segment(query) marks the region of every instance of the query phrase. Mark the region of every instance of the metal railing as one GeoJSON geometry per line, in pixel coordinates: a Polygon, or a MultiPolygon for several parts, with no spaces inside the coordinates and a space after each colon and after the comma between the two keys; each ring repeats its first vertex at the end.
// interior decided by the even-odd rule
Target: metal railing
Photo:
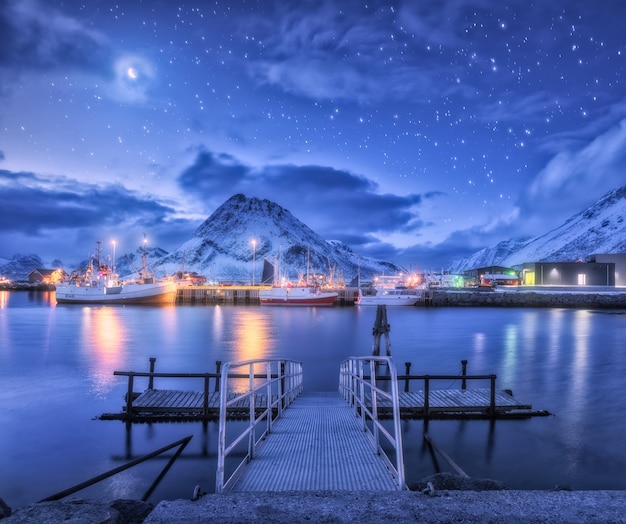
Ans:
{"type": "Polygon", "coordinates": [[[177,450],[152,484],[140,500],[147,501],[160,482],[190,441],[193,435],[191,435],[141,457],[119,467],[115,468],[93,478],[38,501],[43,502],[56,501],[68,496],[137,465],[164,453],[169,450],[177,447],[177,450]]]}
{"type": "Polygon", "coordinates": [[[395,365],[391,357],[371,356],[367,357],[350,357],[341,363],[340,370],[339,390],[344,399],[353,407],[356,415],[361,417],[363,430],[369,434],[375,452],[383,458],[396,480],[399,491],[406,489],[400,420],[397,372],[395,365]],[[380,421],[378,415],[378,398],[391,400],[393,417],[391,433],[380,421]],[[389,379],[386,383],[391,391],[385,391],[377,385],[377,369],[386,366],[389,373],[389,379]],[[390,457],[381,445],[380,440],[381,434],[392,447],[394,457],[390,457]]]}
{"type": "Polygon", "coordinates": [[[262,441],[271,431],[273,423],[302,391],[302,363],[285,359],[268,359],[266,360],[252,360],[241,362],[228,362],[223,365],[220,386],[220,399],[218,445],[218,459],[216,477],[216,493],[223,493],[229,491],[240,476],[246,466],[254,457],[262,441]],[[248,421],[244,429],[227,444],[226,423],[227,409],[248,405],[249,413],[248,421]],[[228,476],[226,472],[226,460],[229,455],[239,453],[247,438],[245,457],[236,465],[228,476]],[[258,395],[266,395],[267,401],[266,408],[257,408],[255,400],[258,395]],[[243,370],[247,370],[246,379],[241,379],[243,370]],[[233,373],[239,369],[240,373],[233,373]],[[234,396],[228,397],[231,392],[234,396]]]}

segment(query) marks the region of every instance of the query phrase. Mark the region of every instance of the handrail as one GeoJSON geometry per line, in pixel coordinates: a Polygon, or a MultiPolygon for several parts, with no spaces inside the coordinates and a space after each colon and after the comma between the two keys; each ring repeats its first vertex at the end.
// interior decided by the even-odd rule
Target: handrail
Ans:
{"type": "Polygon", "coordinates": [[[41,502],[55,501],[73,494],[94,484],[146,461],[178,446],[178,449],[171,458],[150,487],[140,500],[146,501],[156,488],[162,479],[190,441],[193,436],[193,434],[175,442],[118,467],[108,471],[93,478],[38,501],[41,502]]]}
{"type": "Polygon", "coordinates": [[[370,435],[375,452],[383,458],[396,480],[399,490],[406,490],[400,419],[397,372],[393,359],[387,356],[371,356],[367,357],[350,357],[341,363],[340,370],[339,390],[344,399],[354,408],[355,414],[361,417],[363,430],[370,435]],[[393,428],[391,434],[380,421],[378,415],[378,397],[391,400],[393,416],[393,428]],[[387,365],[390,375],[390,392],[386,392],[377,386],[376,368],[384,364],[387,365]],[[386,452],[380,444],[380,437],[381,433],[393,448],[395,457],[395,465],[386,452]],[[366,379],[364,370],[369,363],[369,374],[366,379]],[[372,402],[370,407],[366,402],[366,398],[372,402]]]}
{"type": "Polygon", "coordinates": [[[273,423],[302,391],[302,363],[285,359],[261,359],[238,362],[228,362],[223,365],[220,386],[220,398],[218,444],[218,459],[216,477],[216,493],[224,493],[231,489],[247,465],[254,457],[262,441],[271,431],[273,423]],[[227,444],[226,427],[226,413],[229,408],[242,404],[246,400],[249,407],[249,421],[245,428],[227,444]],[[244,457],[226,478],[226,458],[247,438],[247,450],[244,457]],[[261,410],[256,407],[255,396],[264,393],[267,397],[267,407],[261,410]],[[241,392],[242,377],[247,377],[247,387],[241,392]],[[231,369],[248,369],[247,373],[231,373],[231,369]],[[234,397],[229,399],[229,393],[235,393],[234,397]],[[257,429],[262,430],[257,437],[257,429]]]}

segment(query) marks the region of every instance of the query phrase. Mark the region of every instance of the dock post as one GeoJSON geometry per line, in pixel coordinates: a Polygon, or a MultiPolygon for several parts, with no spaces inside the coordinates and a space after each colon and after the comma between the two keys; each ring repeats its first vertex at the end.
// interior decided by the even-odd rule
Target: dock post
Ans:
{"type": "Polygon", "coordinates": [[[409,392],[409,380],[408,376],[410,375],[411,362],[405,362],[405,376],[406,374],[405,382],[404,392],[409,392]]]}
{"type": "Polygon", "coordinates": [[[427,417],[429,416],[429,390],[430,386],[429,381],[429,377],[430,376],[426,375],[424,380],[425,384],[424,391],[424,416],[427,417]]]}
{"type": "Polygon", "coordinates": [[[465,360],[461,360],[462,368],[462,378],[463,376],[461,388],[463,390],[467,389],[466,388],[466,377],[465,379],[467,372],[467,360],[463,359],[465,360]]]}
{"type": "Polygon", "coordinates": [[[153,379],[154,379],[153,375],[155,367],[155,363],[156,359],[155,357],[151,357],[149,358],[150,364],[150,374],[149,380],[148,389],[153,389],[153,379]]]}
{"type": "Polygon", "coordinates": [[[491,374],[490,377],[491,388],[490,389],[490,404],[489,413],[491,417],[495,417],[496,409],[495,411],[496,380],[496,375],[491,374]]]}
{"type": "Polygon", "coordinates": [[[221,369],[222,361],[217,359],[216,364],[216,373],[217,375],[215,387],[215,392],[219,392],[220,390],[221,369]]]}
{"type": "Polygon", "coordinates": [[[210,376],[207,374],[204,379],[203,403],[203,417],[208,417],[209,403],[209,388],[210,376]]]}
{"type": "Polygon", "coordinates": [[[126,415],[127,419],[132,419],[133,415],[132,409],[133,397],[134,397],[133,390],[133,383],[134,375],[129,373],[128,380],[128,388],[126,398],[126,415]]]}

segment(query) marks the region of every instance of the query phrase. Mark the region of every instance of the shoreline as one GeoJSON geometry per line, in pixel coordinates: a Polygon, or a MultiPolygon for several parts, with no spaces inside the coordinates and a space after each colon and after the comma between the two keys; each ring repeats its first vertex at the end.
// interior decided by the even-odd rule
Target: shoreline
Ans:
{"type": "Polygon", "coordinates": [[[431,494],[411,491],[393,492],[309,492],[209,494],[194,500],[161,501],[155,505],[136,501],[114,501],[110,503],[84,500],[74,500],[33,504],[20,509],[4,520],[8,524],[26,524],[38,522],[148,524],[193,523],[219,522],[223,524],[245,523],[284,524],[296,522],[350,524],[356,521],[399,524],[412,522],[445,523],[455,522],[472,523],[573,523],[577,522],[626,523],[626,492],[618,490],[584,491],[534,491],[502,490],[496,491],[436,490],[431,494]]]}

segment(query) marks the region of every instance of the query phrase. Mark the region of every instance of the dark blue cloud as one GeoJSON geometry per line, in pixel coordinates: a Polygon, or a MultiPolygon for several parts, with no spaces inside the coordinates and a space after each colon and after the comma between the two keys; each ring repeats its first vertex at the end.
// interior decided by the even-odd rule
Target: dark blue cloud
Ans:
{"type": "Polygon", "coordinates": [[[85,68],[97,68],[108,53],[107,46],[102,45],[104,39],[101,33],[88,30],[60,12],[44,3],[24,2],[17,0],[5,0],[0,3],[0,67],[9,67],[21,70],[34,68],[39,69],[52,68],[62,64],[85,68]]]}
{"type": "Polygon", "coordinates": [[[141,245],[143,233],[148,234],[150,246],[173,249],[192,236],[199,222],[180,218],[173,207],[156,199],[152,195],[133,192],[120,185],[108,185],[100,186],[62,177],[49,177],[27,172],[0,171],[0,256],[9,257],[18,252],[35,252],[45,256],[63,259],[67,263],[75,262],[79,249],[90,250],[94,241],[115,239],[121,248],[130,251],[141,245]]]}
{"type": "Polygon", "coordinates": [[[178,182],[182,188],[195,194],[203,199],[217,192],[223,194],[238,192],[233,189],[237,187],[250,175],[250,169],[237,161],[233,156],[225,154],[216,154],[202,149],[198,154],[193,164],[182,172],[178,178],[178,182]]]}
{"type": "Polygon", "coordinates": [[[325,238],[339,240],[352,245],[355,238],[374,238],[373,232],[385,233],[400,231],[418,234],[421,228],[425,226],[418,213],[419,207],[427,200],[436,198],[442,194],[436,191],[423,194],[411,194],[403,196],[391,194],[380,194],[378,184],[364,177],[347,171],[325,166],[272,165],[254,169],[230,155],[217,154],[204,150],[199,153],[191,166],[183,171],[178,180],[184,190],[204,201],[209,196],[216,207],[236,192],[271,200],[290,210],[295,216],[325,238]],[[371,232],[364,236],[363,231],[371,232]]]}
{"type": "Polygon", "coordinates": [[[39,235],[42,231],[73,227],[106,227],[131,221],[151,223],[161,222],[169,216],[174,214],[174,209],[161,204],[149,197],[140,196],[118,185],[102,187],[70,181],[63,181],[50,187],[43,187],[44,181],[48,186],[51,181],[32,173],[14,173],[4,170],[0,170],[0,181],[4,182],[0,188],[0,206],[3,210],[0,220],[0,231],[20,232],[32,236],[39,235]],[[69,186],[74,186],[70,191],[69,186]]]}

